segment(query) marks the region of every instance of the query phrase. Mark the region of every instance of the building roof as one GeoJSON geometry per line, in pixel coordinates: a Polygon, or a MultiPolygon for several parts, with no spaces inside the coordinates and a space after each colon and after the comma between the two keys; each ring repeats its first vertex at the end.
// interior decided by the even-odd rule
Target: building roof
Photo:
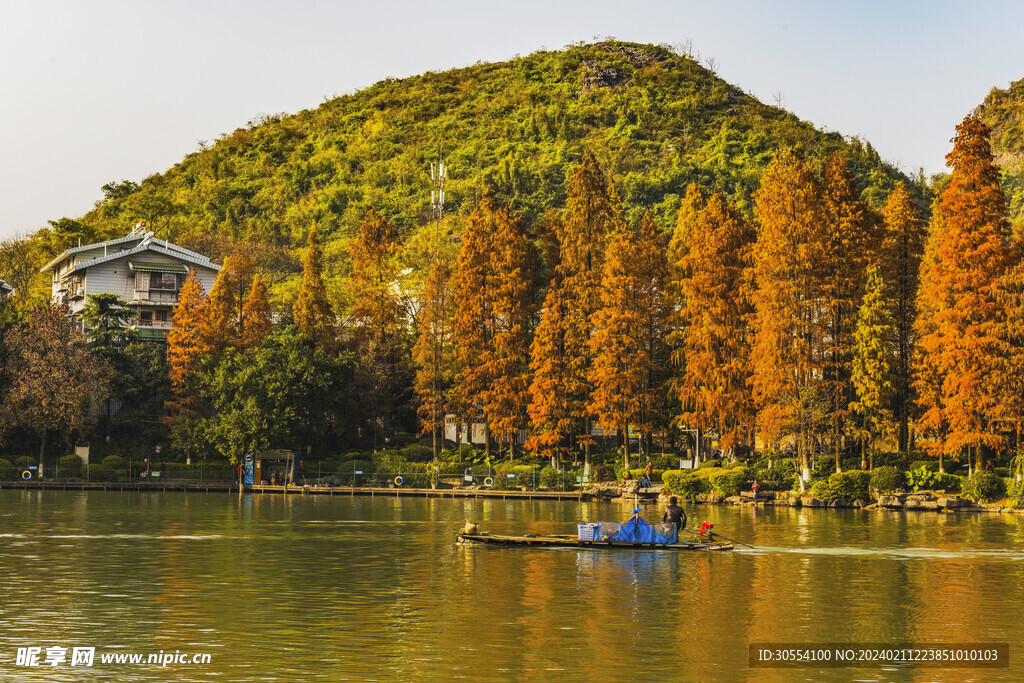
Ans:
{"type": "MultiPolygon", "coordinates": [[[[46,272],[76,254],[88,251],[136,242],[135,246],[108,253],[105,255],[77,263],[70,272],[74,272],[127,256],[148,252],[158,253],[196,265],[219,271],[222,267],[215,264],[207,257],[195,252],[154,237],[153,232],[134,233],[118,239],[67,249],[42,268],[40,272],[46,272]]],[[[181,272],[179,271],[157,271],[161,272],[181,272]]],[[[140,264],[136,263],[136,270],[140,264]]]]}
{"type": "Polygon", "coordinates": [[[10,293],[14,291],[14,288],[2,280],[0,280],[0,293],[5,295],[10,293]]]}

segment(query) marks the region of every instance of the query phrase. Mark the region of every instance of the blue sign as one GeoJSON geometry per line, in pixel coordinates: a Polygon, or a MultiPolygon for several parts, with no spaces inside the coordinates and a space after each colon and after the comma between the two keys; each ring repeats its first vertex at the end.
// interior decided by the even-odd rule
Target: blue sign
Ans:
{"type": "Polygon", "coordinates": [[[244,461],[244,478],[243,480],[245,485],[254,485],[254,462],[252,454],[246,454],[244,461]]]}

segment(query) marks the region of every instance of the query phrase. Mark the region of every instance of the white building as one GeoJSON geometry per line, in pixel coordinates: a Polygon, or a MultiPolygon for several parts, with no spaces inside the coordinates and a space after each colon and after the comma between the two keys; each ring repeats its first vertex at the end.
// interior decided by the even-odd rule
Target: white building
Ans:
{"type": "Polygon", "coordinates": [[[172,325],[173,309],[178,299],[178,292],[190,269],[194,269],[204,291],[209,292],[221,267],[213,263],[205,256],[156,238],[140,224],[128,235],[122,238],[68,249],[41,269],[52,273],[52,303],[68,305],[75,320],[84,307],[87,295],[112,292],[127,301],[137,314],[132,327],[141,339],[163,340],[172,325]]]}

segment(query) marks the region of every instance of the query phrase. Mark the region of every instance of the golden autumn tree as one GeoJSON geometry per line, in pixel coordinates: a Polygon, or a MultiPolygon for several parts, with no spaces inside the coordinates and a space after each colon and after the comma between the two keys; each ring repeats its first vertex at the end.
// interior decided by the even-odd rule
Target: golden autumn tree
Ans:
{"type": "Polygon", "coordinates": [[[880,250],[881,275],[886,284],[894,337],[894,376],[895,418],[898,424],[897,437],[899,452],[906,452],[909,442],[909,427],[911,403],[911,373],[914,338],[913,324],[916,317],[915,297],[918,288],[919,272],[924,246],[924,224],[906,183],[900,182],[890,195],[883,211],[883,231],[880,250]]]}
{"type": "Polygon", "coordinates": [[[273,314],[270,305],[266,286],[258,274],[254,274],[252,281],[252,285],[242,309],[242,318],[243,322],[239,348],[243,349],[258,347],[271,331],[273,314]]]}
{"type": "Polygon", "coordinates": [[[378,446],[391,429],[393,411],[400,400],[400,394],[408,381],[407,347],[403,324],[403,310],[395,294],[394,285],[399,277],[394,258],[399,248],[398,233],[387,219],[368,206],[350,248],[353,269],[347,283],[352,300],[351,318],[356,359],[356,382],[362,391],[370,429],[378,446]]]}
{"type": "Polygon", "coordinates": [[[639,338],[644,326],[645,312],[641,310],[640,291],[641,282],[636,271],[636,265],[640,257],[636,234],[624,225],[619,225],[610,238],[604,265],[600,301],[600,306],[591,318],[592,334],[589,339],[593,361],[589,369],[588,379],[593,388],[590,398],[589,411],[605,431],[616,430],[623,438],[624,467],[629,470],[630,460],[628,429],[631,423],[639,420],[641,413],[641,399],[648,361],[646,349],[639,338]]]}
{"type": "Polygon", "coordinates": [[[827,159],[821,184],[824,221],[822,228],[814,238],[824,247],[816,276],[820,282],[827,327],[823,360],[824,388],[829,401],[833,451],[837,473],[841,469],[841,452],[843,428],[853,396],[849,374],[850,362],[854,344],[853,335],[864,289],[866,268],[876,260],[877,250],[874,214],[860,197],[853,178],[843,158],[837,153],[827,159]]]}
{"type": "Polygon", "coordinates": [[[579,165],[572,171],[567,186],[567,199],[562,221],[558,274],[560,278],[560,294],[566,313],[563,343],[567,383],[566,398],[569,410],[577,422],[576,438],[584,448],[586,472],[590,470],[591,423],[592,415],[590,411],[592,387],[589,380],[593,356],[590,338],[592,329],[591,318],[600,306],[601,282],[606,244],[615,222],[618,209],[614,207],[607,190],[604,175],[594,155],[586,150],[579,165]]]}
{"type": "Polygon", "coordinates": [[[754,333],[751,346],[752,391],[757,410],[757,426],[765,442],[776,443],[786,434],[796,434],[802,472],[801,488],[810,475],[809,453],[825,418],[828,404],[823,382],[823,372],[826,329],[826,303],[817,266],[825,259],[826,248],[821,239],[825,223],[820,186],[808,164],[794,150],[785,150],[776,155],[763,174],[760,188],[755,195],[755,211],[758,221],[758,236],[753,253],[754,291],[754,333]]]}
{"type": "Polygon", "coordinates": [[[210,350],[216,352],[239,345],[244,329],[244,305],[251,288],[255,270],[253,263],[244,252],[237,252],[226,258],[222,267],[210,291],[205,311],[206,316],[203,332],[210,350]]]}
{"type": "Polygon", "coordinates": [[[690,240],[691,249],[680,260],[679,271],[686,274],[679,283],[681,304],[677,314],[686,334],[680,347],[682,372],[677,376],[676,389],[683,411],[677,420],[706,432],[713,429],[719,433],[721,448],[728,452],[738,443],[749,439],[754,416],[753,400],[747,381],[750,375],[750,345],[749,324],[753,311],[750,299],[750,269],[751,247],[756,235],[755,230],[721,194],[714,194],[696,214],[690,240]]]}
{"type": "Polygon", "coordinates": [[[553,466],[558,466],[563,458],[569,453],[571,440],[578,427],[569,397],[570,378],[564,346],[567,311],[561,297],[561,283],[557,277],[550,283],[541,313],[541,317],[532,341],[530,357],[531,384],[528,410],[532,435],[526,444],[532,453],[550,458],[553,466]]]}
{"type": "Polygon", "coordinates": [[[422,432],[431,435],[435,463],[439,456],[444,433],[444,424],[447,413],[448,397],[454,378],[454,320],[453,275],[451,263],[448,258],[438,258],[433,261],[424,284],[418,321],[418,336],[412,350],[412,356],[417,368],[415,386],[419,400],[418,411],[422,432]]]}
{"type": "Polygon", "coordinates": [[[469,436],[472,440],[472,425],[477,421],[485,424],[485,450],[489,457],[491,441],[484,410],[493,382],[493,339],[495,331],[494,294],[495,283],[491,260],[493,256],[490,247],[491,236],[495,231],[495,218],[497,207],[491,194],[485,193],[478,208],[472,213],[462,236],[462,244],[457,257],[457,265],[453,290],[455,306],[454,331],[457,342],[455,350],[456,381],[452,391],[452,402],[457,412],[469,427],[469,436]]]}
{"type": "Polygon", "coordinates": [[[968,115],[957,128],[953,149],[945,158],[952,171],[949,182],[935,203],[918,294],[919,317],[916,326],[920,340],[922,375],[941,377],[941,388],[930,405],[926,385],[919,391],[925,414],[920,423],[938,437],[933,447],[947,454],[958,454],[966,449],[970,462],[972,451],[980,465],[983,446],[997,447],[1002,443],[995,424],[1001,416],[998,392],[999,348],[998,335],[1003,313],[996,292],[997,283],[1010,266],[1009,242],[1011,234],[1005,197],[1000,182],[999,169],[995,166],[989,140],[990,129],[977,118],[968,115]],[[947,431],[942,435],[943,420],[947,431]]]}
{"type": "Polygon", "coordinates": [[[522,218],[504,206],[495,213],[495,232],[492,237],[491,282],[492,299],[489,309],[493,314],[492,345],[487,372],[491,379],[484,406],[489,429],[501,443],[507,444],[511,458],[520,431],[528,425],[527,407],[529,400],[529,365],[532,330],[531,322],[534,310],[532,299],[532,266],[529,248],[529,238],[522,218]]]}
{"type": "Polygon", "coordinates": [[[307,249],[303,263],[303,277],[298,297],[293,307],[293,317],[299,336],[312,348],[329,349],[335,345],[336,335],[334,314],[327,296],[323,275],[323,255],[317,236],[316,227],[310,230],[307,243],[307,249]]]}
{"type": "Polygon", "coordinates": [[[207,298],[193,268],[178,291],[178,302],[174,309],[172,329],[168,331],[166,356],[169,369],[172,399],[164,404],[170,415],[160,420],[171,427],[172,447],[188,457],[200,451],[195,439],[194,427],[197,423],[200,400],[198,376],[202,368],[202,362],[211,352],[207,334],[207,298]]]}

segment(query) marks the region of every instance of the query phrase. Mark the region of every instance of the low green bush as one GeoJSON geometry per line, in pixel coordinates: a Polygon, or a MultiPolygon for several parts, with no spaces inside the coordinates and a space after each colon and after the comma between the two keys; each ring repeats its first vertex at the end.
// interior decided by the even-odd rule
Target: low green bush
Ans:
{"type": "Polygon", "coordinates": [[[102,459],[102,465],[107,468],[111,469],[115,469],[127,467],[128,465],[127,461],[122,456],[116,455],[108,455],[102,459]]]}
{"type": "Polygon", "coordinates": [[[723,469],[710,476],[710,482],[714,491],[722,495],[727,497],[739,495],[741,491],[750,490],[751,481],[750,470],[746,467],[739,467],[727,470],[723,469]]]}
{"type": "Polygon", "coordinates": [[[938,487],[937,485],[942,476],[937,472],[937,462],[936,469],[931,471],[927,466],[927,464],[923,464],[905,474],[907,485],[912,491],[930,490],[938,487]]]}
{"type": "Polygon", "coordinates": [[[433,449],[429,446],[417,444],[411,444],[401,449],[400,451],[402,458],[410,462],[427,462],[433,460],[433,449]]]}
{"type": "Polygon", "coordinates": [[[1014,478],[1008,480],[1006,487],[1006,494],[1007,504],[1011,507],[1018,509],[1024,508],[1024,481],[1018,481],[1014,478]]]}
{"type": "Polygon", "coordinates": [[[973,499],[981,503],[987,503],[1001,498],[1006,494],[1007,486],[1006,481],[994,473],[982,472],[976,472],[965,480],[962,489],[963,496],[973,499]]]}
{"type": "Polygon", "coordinates": [[[939,474],[937,479],[934,485],[936,490],[945,490],[945,492],[956,492],[964,487],[964,477],[953,474],[939,474]]]}
{"type": "Polygon", "coordinates": [[[20,456],[14,461],[14,465],[18,468],[27,468],[36,465],[37,463],[36,459],[30,456],[20,456]]]}
{"type": "Polygon", "coordinates": [[[903,472],[893,466],[885,465],[886,466],[877,467],[871,472],[870,481],[870,486],[880,494],[889,494],[895,491],[902,489],[905,484],[905,478],[903,472]]]}
{"type": "Polygon", "coordinates": [[[523,465],[513,465],[509,463],[503,463],[495,468],[495,472],[492,476],[493,480],[492,488],[496,490],[514,490],[520,487],[533,488],[534,478],[534,467],[523,465]]]}
{"type": "Polygon", "coordinates": [[[18,471],[10,461],[5,459],[0,459],[0,481],[8,481],[17,478],[18,471]]]}
{"type": "Polygon", "coordinates": [[[1009,467],[994,467],[994,473],[999,476],[1003,478],[1008,478],[1011,476],[1009,467]]]}
{"type": "Polygon", "coordinates": [[[937,473],[939,469],[939,463],[937,459],[931,459],[927,460],[918,460],[911,462],[908,468],[908,472],[923,468],[930,472],[933,472],[937,473]]]}
{"type": "Polygon", "coordinates": [[[78,478],[82,473],[83,462],[81,457],[77,455],[72,454],[63,456],[59,459],[57,476],[62,478],[71,477],[78,478]]]}
{"type": "Polygon", "coordinates": [[[721,460],[709,459],[705,460],[698,465],[698,469],[702,469],[721,468],[721,460]]]}
{"type": "Polygon", "coordinates": [[[758,480],[760,490],[765,491],[788,491],[793,489],[796,484],[795,477],[795,473],[790,469],[781,468],[772,466],[772,468],[762,467],[754,470],[752,477],[758,480]]]}
{"type": "Polygon", "coordinates": [[[672,470],[666,470],[662,475],[662,481],[671,492],[683,499],[695,499],[698,494],[710,492],[710,482],[705,478],[698,476],[694,471],[672,470]]]}
{"type": "Polygon", "coordinates": [[[850,501],[869,498],[869,484],[871,480],[871,472],[859,470],[845,471],[847,472],[833,473],[826,479],[821,479],[814,481],[810,489],[811,495],[827,502],[832,502],[838,499],[844,499],[850,501]]]}
{"type": "Polygon", "coordinates": [[[82,476],[90,481],[105,482],[115,481],[117,477],[116,472],[107,468],[103,465],[99,463],[92,463],[85,465],[82,476]]]}

